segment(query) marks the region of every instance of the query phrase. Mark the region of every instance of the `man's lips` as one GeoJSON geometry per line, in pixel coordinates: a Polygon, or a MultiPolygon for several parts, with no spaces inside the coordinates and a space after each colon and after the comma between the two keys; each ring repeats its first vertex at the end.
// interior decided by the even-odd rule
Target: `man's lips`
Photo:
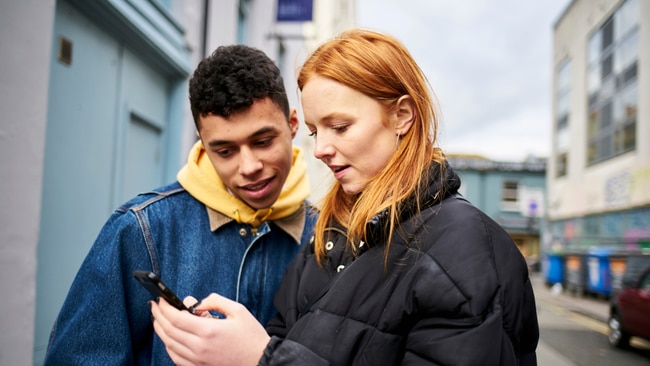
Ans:
{"type": "Polygon", "coordinates": [[[262,189],[274,178],[269,178],[267,179],[261,180],[254,183],[241,186],[241,189],[248,191],[257,191],[262,189]]]}

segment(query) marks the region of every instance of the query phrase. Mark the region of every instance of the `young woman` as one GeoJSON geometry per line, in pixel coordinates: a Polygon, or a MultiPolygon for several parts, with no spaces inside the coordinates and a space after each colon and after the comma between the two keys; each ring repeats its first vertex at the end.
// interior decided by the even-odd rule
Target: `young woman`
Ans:
{"type": "Polygon", "coordinates": [[[315,139],[314,155],[331,169],[336,181],[322,203],[313,245],[303,248],[288,269],[274,300],[278,314],[264,330],[243,307],[215,294],[203,300],[198,310],[215,310],[225,315],[225,319],[210,319],[179,312],[163,302],[151,305],[157,330],[173,359],[180,364],[351,365],[431,364],[450,365],[536,365],[535,351],[539,335],[534,298],[525,261],[507,233],[499,225],[456,193],[461,183],[436,144],[437,112],[425,76],[402,43],[387,35],[365,30],[349,30],[319,47],[302,66],[298,79],[306,125],[315,139]]]}

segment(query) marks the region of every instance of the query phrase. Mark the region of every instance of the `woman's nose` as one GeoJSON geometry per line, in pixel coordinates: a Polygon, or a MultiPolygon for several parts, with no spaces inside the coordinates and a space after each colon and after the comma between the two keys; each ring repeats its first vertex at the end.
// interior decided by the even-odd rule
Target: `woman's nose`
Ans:
{"type": "Polygon", "coordinates": [[[314,151],[313,153],[315,158],[322,160],[332,156],[335,150],[332,144],[323,135],[322,137],[317,135],[315,140],[314,151]]]}

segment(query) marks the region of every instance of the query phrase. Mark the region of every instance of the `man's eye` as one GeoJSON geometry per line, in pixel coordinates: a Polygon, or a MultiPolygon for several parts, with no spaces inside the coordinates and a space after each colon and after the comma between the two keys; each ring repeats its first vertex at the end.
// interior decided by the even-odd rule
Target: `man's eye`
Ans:
{"type": "Polygon", "coordinates": [[[229,149],[224,149],[216,151],[216,154],[220,156],[221,157],[226,157],[228,156],[233,152],[229,149]]]}
{"type": "Polygon", "coordinates": [[[256,143],[257,146],[263,146],[261,147],[269,146],[271,144],[272,140],[271,138],[267,138],[269,139],[258,140],[256,143]]]}

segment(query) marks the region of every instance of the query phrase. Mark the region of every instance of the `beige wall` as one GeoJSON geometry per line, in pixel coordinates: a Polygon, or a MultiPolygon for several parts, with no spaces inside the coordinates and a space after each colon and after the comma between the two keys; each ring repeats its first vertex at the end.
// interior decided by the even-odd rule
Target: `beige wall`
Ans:
{"type": "MultiPolygon", "coordinates": [[[[623,0],[575,0],[567,9],[564,15],[558,21],[554,31],[553,64],[555,74],[558,66],[564,62],[567,58],[571,59],[571,83],[569,129],[570,141],[568,168],[568,174],[560,178],[554,178],[555,161],[550,159],[548,169],[548,214],[550,220],[555,220],[650,205],[650,105],[641,101],[650,100],[650,28],[650,1],[639,0],[640,12],[640,25],[638,77],[638,109],[636,150],[591,166],[586,166],[587,86],[587,47],[589,35],[596,31],[608,17],[612,15],[623,0]]],[[[555,112],[555,83],[554,81],[553,96],[555,112]]]]}
{"type": "Polygon", "coordinates": [[[54,12],[54,0],[0,1],[0,94],[0,108],[2,115],[0,126],[0,291],[3,295],[0,304],[0,365],[32,365],[35,304],[36,255],[41,207],[41,187],[47,113],[47,92],[49,75],[51,40],[54,12]]]}

